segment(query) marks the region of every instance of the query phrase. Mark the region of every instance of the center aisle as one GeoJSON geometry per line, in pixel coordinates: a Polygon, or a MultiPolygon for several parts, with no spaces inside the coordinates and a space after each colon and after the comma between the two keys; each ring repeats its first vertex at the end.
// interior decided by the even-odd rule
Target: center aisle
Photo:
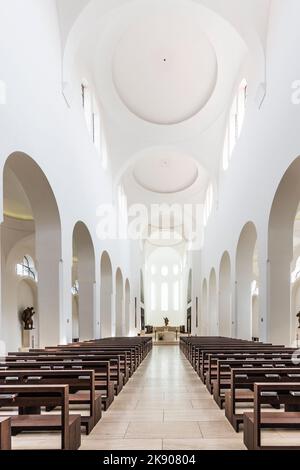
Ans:
{"type": "Polygon", "coordinates": [[[152,351],[119,395],[89,436],[82,436],[82,450],[139,450],[159,450],[236,449],[245,449],[243,442],[243,433],[236,434],[227,421],[223,411],[219,409],[191,366],[177,346],[154,346],[152,351]]]}

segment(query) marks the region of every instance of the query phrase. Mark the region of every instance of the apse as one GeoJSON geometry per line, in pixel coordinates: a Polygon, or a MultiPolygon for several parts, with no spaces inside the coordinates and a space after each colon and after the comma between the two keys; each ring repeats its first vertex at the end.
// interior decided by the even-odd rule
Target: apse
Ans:
{"type": "Polygon", "coordinates": [[[164,326],[164,318],[168,317],[170,326],[180,326],[186,324],[187,290],[187,283],[188,273],[185,272],[183,261],[180,251],[175,248],[165,247],[154,248],[152,253],[148,256],[145,272],[145,296],[146,318],[146,324],[156,326],[164,326]]]}

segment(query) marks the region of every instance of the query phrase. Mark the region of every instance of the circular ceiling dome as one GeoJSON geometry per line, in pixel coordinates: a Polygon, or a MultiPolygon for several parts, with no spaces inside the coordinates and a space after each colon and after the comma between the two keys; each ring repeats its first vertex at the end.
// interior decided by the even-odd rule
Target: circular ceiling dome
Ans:
{"type": "Polygon", "coordinates": [[[148,191],[159,193],[174,193],[186,190],[193,184],[195,183],[198,177],[198,168],[195,162],[192,158],[185,156],[173,154],[166,154],[162,155],[154,155],[145,157],[138,161],[134,167],[133,172],[134,177],[138,184],[148,191]]]}
{"type": "Polygon", "coordinates": [[[113,80],[119,96],[128,109],[140,118],[152,123],[169,125],[182,122],[194,116],[206,105],[214,90],[217,78],[217,60],[214,48],[205,34],[201,32],[198,21],[190,15],[185,16],[179,13],[162,10],[159,14],[144,18],[128,29],[119,42],[114,53],[113,62],[113,80]]]}

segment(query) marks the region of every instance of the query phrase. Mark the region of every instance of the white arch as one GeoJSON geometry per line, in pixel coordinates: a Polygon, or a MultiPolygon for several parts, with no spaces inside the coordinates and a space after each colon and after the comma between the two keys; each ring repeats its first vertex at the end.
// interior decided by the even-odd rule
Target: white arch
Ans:
{"type": "Polygon", "coordinates": [[[269,219],[268,234],[269,283],[268,329],[268,339],[273,342],[278,344],[283,343],[289,345],[294,338],[294,332],[292,332],[291,303],[290,278],[291,264],[293,260],[293,231],[295,218],[300,199],[300,187],[299,183],[300,173],[300,157],[297,157],[288,168],[279,184],[274,197],[269,219]]]}
{"type": "MultiPolygon", "coordinates": [[[[35,239],[35,253],[36,265],[39,276],[37,298],[37,310],[39,313],[39,346],[45,346],[51,344],[59,344],[61,335],[60,327],[61,323],[60,280],[61,245],[61,225],[59,212],[55,196],[49,182],[40,166],[30,157],[24,153],[20,152],[15,152],[8,157],[3,168],[3,185],[5,189],[6,170],[12,171],[22,187],[31,207],[34,221],[35,239]]],[[[2,231],[7,224],[5,218],[2,224],[2,231]]],[[[2,296],[6,296],[5,291],[2,296]]],[[[4,307],[2,299],[2,308],[4,307]]]]}
{"type": "Polygon", "coordinates": [[[106,251],[102,254],[101,261],[101,281],[100,304],[100,309],[101,337],[112,337],[112,289],[113,285],[112,280],[112,264],[109,255],[106,251]]]}
{"type": "Polygon", "coordinates": [[[123,283],[123,277],[122,272],[120,268],[118,268],[116,272],[115,282],[116,282],[115,308],[116,318],[116,336],[119,337],[124,336],[125,331],[124,318],[124,305],[123,292],[124,288],[123,283]]]}
{"type": "Polygon", "coordinates": [[[208,335],[208,290],[207,281],[208,280],[204,279],[202,285],[201,305],[201,309],[200,326],[201,335],[206,336],[208,335]]]}
{"type": "Polygon", "coordinates": [[[130,333],[131,322],[130,313],[131,301],[130,294],[131,296],[130,287],[130,283],[128,279],[127,278],[125,285],[125,334],[127,337],[130,333]]]}
{"type": "Polygon", "coordinates": [[[212,336],[217,336],[219,333],[219,321],[218,316],[217,293],[217,283],[216,272],[214,268],[211,271],[209,281],[209,334],[212,336]]]}
{"type": "Polygon", "coordinates": [[[231,321],[232,323],[231,315],[232,301],[231,286],[231,263],[229,253],[226,251],[223,255],[220,263],[219,276],[219,332],[221,336],[230,337],[231,335],[231,321]]]}
{"type": "Polygon", "coordinates": [[[254,252],[257,241],[257,233],[256,228],[253,222],[248,222],[243,228],[240,235],[236,253],[236,334],[238,338],[250,340],[252,337],[252,294],[251,290],[252,282],[254,277],[253,266],[254,252]]]}
{"type": "Polygon", "coordinates": [[[81,341],[93,339],[94,335],[94,297],[95,275],[95,255],[93,243],[90,233],[86,225],[82,222],[78,221],[75,226],[73,232],[73,265],[75,259],[77,266],[77,279],[79,284],[78,305],[79,337],[81,341]]]}

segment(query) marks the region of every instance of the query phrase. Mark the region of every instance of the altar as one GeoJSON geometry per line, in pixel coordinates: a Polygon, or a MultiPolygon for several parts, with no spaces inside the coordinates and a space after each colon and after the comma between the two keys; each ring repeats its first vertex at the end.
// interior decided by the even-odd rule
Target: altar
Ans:
{"type": "Polygon", "coordinates": [[[179,344],[182,328],[183,327],[163,326],[156,326],[158,327],[153,327],[153,331],[150,333],[145,335],[149,336],[152,336],[154,345],[177,345],[179,344]]]}

